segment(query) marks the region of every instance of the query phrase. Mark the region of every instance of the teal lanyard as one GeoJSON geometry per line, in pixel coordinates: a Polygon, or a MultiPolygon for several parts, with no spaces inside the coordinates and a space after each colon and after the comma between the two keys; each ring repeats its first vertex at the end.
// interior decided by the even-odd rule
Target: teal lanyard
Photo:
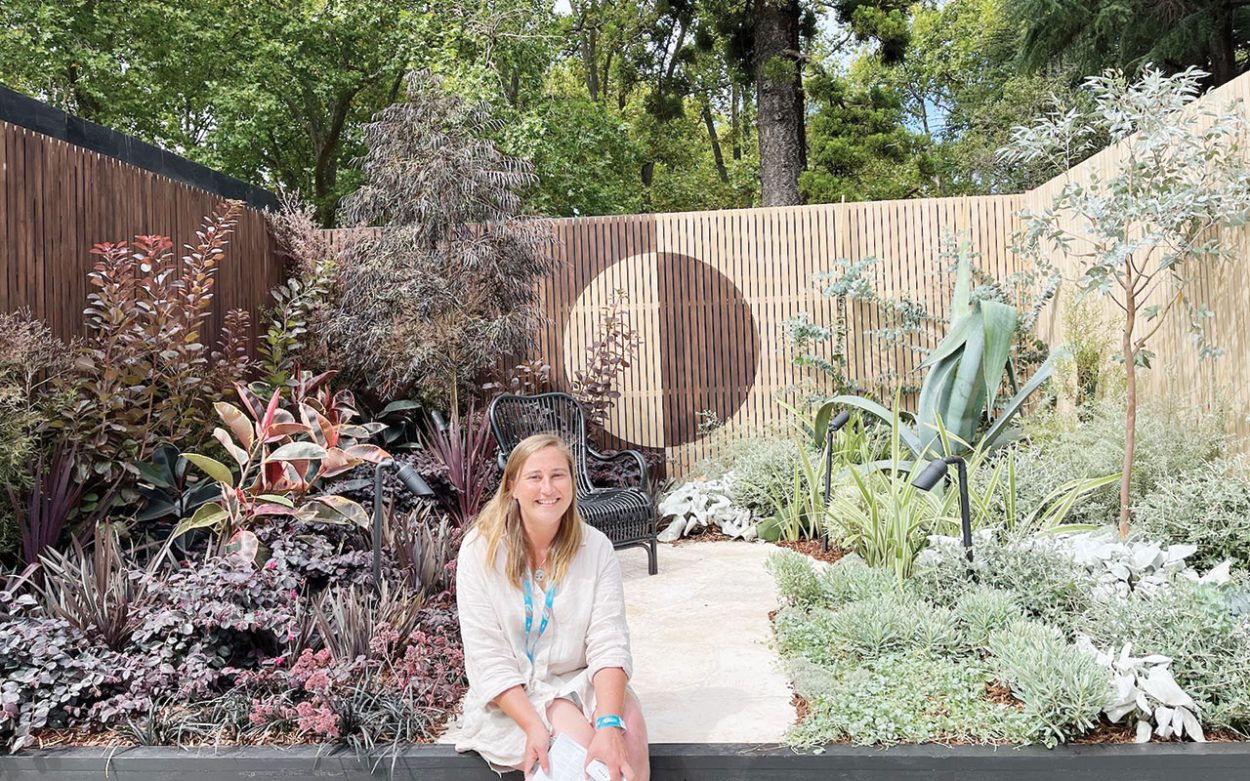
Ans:
{"type": "Polygon", "coordinates": [[[534,607],[531,584],[528,578],[524,582],[524,598],[526,645],[526,656],[533,665],[535,651],[540,640],[548,625],[551,614],[556,590],[554,583],[548,587],[543,610],[537,634],[531,641],[531,637],[534,615],[534,607]]]}

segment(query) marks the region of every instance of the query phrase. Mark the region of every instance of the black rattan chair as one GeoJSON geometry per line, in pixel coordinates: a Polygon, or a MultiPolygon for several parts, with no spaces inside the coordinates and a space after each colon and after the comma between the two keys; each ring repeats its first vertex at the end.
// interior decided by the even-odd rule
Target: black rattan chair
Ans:
{"type": "Polygon", "coordinates": [[[530,435],[549,432],[559,434],[569,445],[575,460],[575,483],[579,511],[585,521],[606,534],[616,548],[643,547],[648,550],[650,574],[657,574],[657,519],[647,492],[648,470],[641,454],[632,450],[621,451],[609,456],[596,452],[586,441],[585,418],[582,408],[575,398],[565,393],[546,393],[528,396],[506,394],[498,397],[491,403],[487,414],[498,445],[501,469],[513,447],[530,435]],[[616,488],[595,487],[591,482],[587,468],[588,459],[603,464],[635,462],[641,479],[638,487],[616,488]]]}

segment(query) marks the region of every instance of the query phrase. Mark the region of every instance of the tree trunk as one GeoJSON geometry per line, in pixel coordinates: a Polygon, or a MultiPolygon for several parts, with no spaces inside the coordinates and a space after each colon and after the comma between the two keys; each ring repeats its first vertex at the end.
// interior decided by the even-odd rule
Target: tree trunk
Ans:
{"type": "Polygon", "coordinates": [[[1220,86],[1234,79],[1238,74],[1236,55],[1237,42],[1234,34],[1233,15],[1229,7],[1223,4],[1217,4],[1213,11],[1213,24],[1209,45],[1213,86],[1220,86]]]}
{"type": "Polygon", "coordinates": [[[582,49],[583,65],[586,76],[586,84],[589,95],[592,101],[599,101],[600,87],[598,79],[597,33],[593,28],[582,32],[582,49]]]}
{"type": "Polygon", "coordinates": [[[705,99],[702,103],[702,115],[707,130],[719,176],[723,183],[728,184],[729,178],[714,120],[709,104],[705,99]]]}
{"type": "Polygon", "coordinates": [[[737,161],[742,159],[742,152],[739,108],[740,94],[738,85],[734,83],[731,88],[731,132],[732,154],[733,159],[737,161]]]}
{"type": "Polygon", "coordinates": [[[795,205],[802,203],[797,180],[805,165],[804,100],[800,63],[798,59],[800,10],[797,0],[755,0],[755,36],[754,71],[757,95],[761,194],[763,206],[795,205]]]}
{"type": "Polygon", "coordinates": [[[1130,492],[1135,443],[1135,427],[1137,406],[1136,383],[1135,348],[1133,342],[1133,335],[1137,305],[1134,292],[1136,279],[1133,275],[1131,256],[1126,262],[1126,276],[1125,323],[1123,334],[1122,349],[1126,367],[1126,400],[1125,445],[1120,486],[1120,505],[1119,530],[1121,538],[1127,538],[1129,531],[1130,492]]]}

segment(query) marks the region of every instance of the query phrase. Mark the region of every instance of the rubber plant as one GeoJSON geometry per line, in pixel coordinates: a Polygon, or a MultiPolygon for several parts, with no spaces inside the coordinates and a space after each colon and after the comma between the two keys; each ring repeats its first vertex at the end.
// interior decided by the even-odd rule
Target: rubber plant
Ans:
{"type": "MultiPolygon", "coordinates": [[[[1020,410],[1025,400],[1053,373],[1056,351],[1009,400],[997,418],[990,421],[1005,371],[1015,387],[1015,374],[1011,362],[1011,348],[1019,316],[1017,308],[1002,302],[971,299],[971,248],[967,242],[960,245],[955,287],[950,308],[950,330],[919,367],[928,371],[922,385],[913,426],[900,425],[899,438],[918,460],[941,456],[948,450],[975,450],[1000,445],[1011,421],[1020,410]],[[989,426],[983,435],[977,436],[983,415],[989,426]]],[[[818,410],[812,435],[822,442],[831,416],[840,408],[857,408],[892,426],[895,414],[881,404],[860,396],[839,394],[818,410]]]]}
{"type": "Polygon", "coordinates": [[[332,397],[327,388],[318,397],[304,396],[295,404],[299,417],[281,405],[284,388],[276,388],[266,404],[245,385],[235,385],[244,408],[220,401],[213,406],[227,428],[215,428],[212,435],[237,464],[238,474],[223,462],[202,454],[181,454],[220,485],[220,500],[200,507],[193,516],[181,521],[170,536],[170,542],[191,529],[204,528],[215,530],[222,546],[255,554],[260,546],[255,534],[247,528],[260,516],[289,515],[305,521],[370,526],[370,515],[360,504],[339,495],[308,495],[316,483],[367,462],[376,464],[390,455],[375,445],[359,442],[357,436],[368,436],[373,430],[349,423],[354,406],[342,395],[332,397]]]}

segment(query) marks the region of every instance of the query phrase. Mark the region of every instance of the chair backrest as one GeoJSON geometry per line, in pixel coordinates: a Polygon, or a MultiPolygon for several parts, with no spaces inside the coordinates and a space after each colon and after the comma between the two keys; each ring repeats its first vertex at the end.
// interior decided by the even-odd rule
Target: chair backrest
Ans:
{"type": "Polygon", "coordinates": [[[579,496],[584,496],[594,489],[587,474],[585,449],[586,445],[585,417],[579,402],[571,395],[559,391],[534,395],[520,395],[506,394],[495,397],[488,409],[488,417],[501,453],[501,461],[526,437],[540,433],[554,433],[562,437],[569,446],[574,458],[576,488],[579,496]]]}

